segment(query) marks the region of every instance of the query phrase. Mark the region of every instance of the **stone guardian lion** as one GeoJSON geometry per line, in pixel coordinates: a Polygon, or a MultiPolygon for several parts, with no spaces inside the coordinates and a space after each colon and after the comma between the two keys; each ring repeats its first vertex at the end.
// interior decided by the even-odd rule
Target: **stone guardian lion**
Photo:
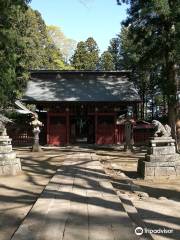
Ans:
{"type": "Polygon", "coordinates": [[[167,125],[162,125],[162,123],[156,120],[153,120],[152,123],[155,128],[155,131],[154,136],[157,137],[171,137],[171,128],[170,126],[166,124],[167,125]]]}

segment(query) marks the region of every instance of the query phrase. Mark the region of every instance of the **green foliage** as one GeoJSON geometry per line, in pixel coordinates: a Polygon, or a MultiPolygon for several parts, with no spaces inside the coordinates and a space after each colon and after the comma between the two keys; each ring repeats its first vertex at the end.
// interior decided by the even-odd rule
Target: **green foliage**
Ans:
{"type": "Polygon", "coordinates": [[[132,39],[135,51],[138,56],[138,62],[140,66],[146,67],[157,65],[161,65],[162,72],[164,79],[164,83],[162,84],[164,93],[167,95],[170,101],[173,99],[169,96],[174,96],[176,91],[175,80],[173,76],[174,66],[178,63],[179,55],[177,48],[180,44],[179,36],[180,34],[179,22],[180,16],[180,1],[169,1],[165,0],[161,1],[157,0],[144,1],[134,0],[136,1],[131,1],[131,5],[129,11],[129,16],[123,25],[128,26],[129,39],[132,39]]]}
{"type": "Polygon", "coordinates": [[[108,48],[108,52],[110,52],[113,58],[113,62],[115,66],[115,70],[119,70],[121,69],[120,60],[120,40],[118,35],[116,38],[112,38],[110,41],[110,44],[108,48]]]}
{"type": "Polygon", "coordinates": [[[139,59],[139,55],[136,50],[136,46],[133,42],[133,39],[129,37],[129,28],[123,27],[122,28],[119,37],[120,46],[119,55],[119,61],[122,68],[125,69],[130,70],[135,69],[138,63],[139,59]]]}
{"type": "Polygon", "coordinates": [[[77,47],[73,56],[72,57],[71,62],[75,69],[80,70],[85,70],[86,68],[86,62],[88,61],[87,56],[87,52],[85,43],[82,41],[80,41],[77,45],[77,47]]]}
{"type": "Polygon", "coordinates": [[[155,84],[153,85],[154,81],[152,81],[151,75],[149,70],[151,66],[149,65],[151,64],[141,64],[139,63],[141,55],[140,54],[137,50],[137,47],[133,40],[129,35],[130,35],[129,31],[129,27],[122,27],[122,28],[121,32],[119,36],[120,46],[120,64],[123,69],[132,70],[132,76],[131,78],[135,84],[139,91],[142,100],[145,101],[146,96],[154,89],[155,91],[155,84]]]}
{"type": "MultiPolygon", "coordinates": [[[[121,33],[121,56],[124,61],[124,64],[133,69],[134,78],[143,96],[151,94],[152,101],[156,102],[154,94],[160,90],[163,95],[163,101],[167,101],[168,107],[169,121],[174,131],[174,126],[176,111],[176,93],[179,89],[177,77],[178,72],[176,67],[179,66],[180,54],[180,0],[150,0],[148,1],[136,0],[129,1],[130,6],[128,10],[128,18],[123,22],[124,28],[121,33]]],[[[119,0],[120,3],[125,2],[119,0]]]]}
{"type": "Polygon", "coordinates": [[[12,104],[16,98],[20,97],[27,81],[30,69],[72,69],[72,67],[65,63],[62,53],[50,37],[48,30],[39,12],[31,9],[27,4],[30,1],[16,0],[0,0],[0,40],[0,90],[0,108],[3,108],[12,104]]]}
{"type": "Polygon", "coordinates": [[[65,64],[62,54],[59,48],[55,44],[53,40],[49,35],[49,27],[47,27],[41,15],[38,11],[35,11],[29,8],[23,15],[20,24],[16,27],[19,29],[19,33],[22,37],[24,41],[24,50],[21,60],[20,65],[28,68],[29,69],[59,69],[59,70],[67,68],[67,64],[65,64]]]}
{"type": "Polygon", "coordinates": [[[115,65],[113,61],[113,57],[111,53],[108,51],[106,51],[102,53],[100,60],[100,70],[111,71],[115,70],[115,65]]]}
{"type": "Polygon", "coordinates": [[[96,70],[99,62],[99,49],[97,44],[95,40],[91,37],[90,37],[86,40],[85,44],[87,52],[87,59],[88,61],[86,63],[86,69],[89,70],[96,70]]]}
{"type": "Polygon", "coordinates": [[[127,4],[131,1],[129,0],[116,0],[118,5],[122,5],[120,4],[125,3],[127,4]]]}
{"type": "Polygon", "coordinates": [[[17,68],[18,70],[19,57],[21,54],[21,50],[24,43],[22,37],[20,36],[16,27],[16,23],[18,23],[21,16],[26,10],[28,1],[18,0],[11,0],[3,1],[5,0],[0,0],[0,40],[1,38],[0,45],[0,102],[0,109],[12,102],[15,98],[20,92],[24,84],[22,79],[27,75],[26,71],[17,72],[17,68]]]}
{"type": "Polygon", "coordinates": [[[40,13],[37,11],[35,11],[30,8],[28,8],[26,12],[23,14],[21,14],[21,18],[16,26],[18,33],[21,37],[23,40],[23,45],[20,50],[21,52],[19,60],[19,64],[20,70],[20,72],[22,68],[31,69],[40,69],[44,68],[45,63],[46,59],[46,55],[45,46],[47,46],[47,39],[46,26],[42,18],[40,13]]]}
{"type": "Polygon", "coordinates": [[[76,41],[72,39],[66,37],[60,28],[56,26],[50,25],[52,26],[47,26],[47,31],[49,39],[49,40],[60,52],[65,62],[68,63],[74,51],[76,45],[76,41]]]}
{"type": "Polygon", "coordinates": [[[45,62],[44,67],[45,69],[58,70],[62,70],[66,68],[66,66],[63,60],[62,54],[61,53],[52,42],[48,41],[46,46],[45,49],[46,56],[45,57],[45,62]]]}
{"type": "Polygon", "coordinates": [[[72,57],[71,61],[72,65],[75,69],[82,70],[97,70],[99,62],[99,49],[97,44],[95,40],[91,37],[84,41],[86,42],[80,41],[77,45],[77,47],[73,56],[72,57]]]}

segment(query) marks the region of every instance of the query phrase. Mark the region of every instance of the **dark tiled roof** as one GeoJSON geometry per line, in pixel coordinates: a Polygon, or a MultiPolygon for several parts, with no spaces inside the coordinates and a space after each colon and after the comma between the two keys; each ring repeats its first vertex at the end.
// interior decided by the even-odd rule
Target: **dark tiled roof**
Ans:
{"type": "Polygon", "coordinates": [[[33,71],[31,74],[31,78],[28,82],[26,90],[22,100],[27,102],[60,101],[66,101],[99,102],[110,101],[108,102],[123,101],[141,101],[137,91],[132,83],[128,81],[128,72],[97,72],[69,71],[33,71]]]}

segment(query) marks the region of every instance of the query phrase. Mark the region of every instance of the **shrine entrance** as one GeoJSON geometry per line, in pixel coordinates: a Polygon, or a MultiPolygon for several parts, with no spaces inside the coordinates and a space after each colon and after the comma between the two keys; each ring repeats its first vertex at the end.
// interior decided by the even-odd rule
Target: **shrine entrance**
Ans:
{"type": "Polygon", "coordinates": [[[71,116],[70,119],[70,142],[73,143],[87,143],[88,134],[88,130],[87,117],[83,116],[71,116]]]}
{"type": "Polygon", "coordinates": [[[134,120],[136,118],[141,101],[141,100],[135,87],[130,79],[131,75],[129,71],[117,71],[113,72],[109,71],[81,71],[73,70],[69,71],[51,70],[32,70],[26,90],[22,100],[28,104],[35,104],[38,115],[43,114],[42,121],[44,125],[42,132],[40,136],[42,145],[43,144],[59,146],[78,144],[94,144],[101,145],[120,144],[124,142],[124,132],[123,119],[126,115],[129,109],[131,108],[134,120]]]}
{"type": "Polygon", "coordinates": [[[73,109],[65,106],[64,109],[62,107],[62,112],[48,112],[47,129],[48,136],[47,143],[51,145],[57,145],[55,146],[70,144],[115,144],[115,135],[116,117],[115,112],[98,112],[99,109],[93,106],[92,109],[86,104],[76,104],[73,109]]]}
{"type": "Polygon", "coordinates": [[[77,113],[70,116],[70,143],[95,143],[95,120],[94,116],[89,115],[86,107],[85,106],[81,106],[77,110],[76,109],[77,113]]]}

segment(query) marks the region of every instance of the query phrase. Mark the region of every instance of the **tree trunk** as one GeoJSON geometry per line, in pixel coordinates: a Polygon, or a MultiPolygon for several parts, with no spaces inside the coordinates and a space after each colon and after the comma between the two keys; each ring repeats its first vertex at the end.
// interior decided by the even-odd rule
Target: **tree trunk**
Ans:
{"type": "Polygon", "coordinates": [[[147,121],[148,115],[148,103],[147,96],[146,94],[145,101],[145,117],[144,117],[147,121]]]}
{"type": "Polygon", "coordinates": [[[166,98],[163,92],[163,115],[165,116],[167,112],[167,109],[166,98]]]}
{"type": "Polygon", "coordinates": [[[175,140],[176,138],[176,129],[175,124],[176,126],[177,110],[177,101],[176,97],[177,91],[176,72],[176,66],[174,63],[170,62],[167,65],[167,80],[169,93],[168,94],[168,120],[170,127],[171,125],[172,132],[172,136],[175,140]]]}
{"type": "Polygon", "coordinates": [[[144,115],[145,103],[145,95],[143,91],[142,98],[141,111],[141,119],[145,120],[144,119],[144,115]]]}
{"type": "Polygon", "coordinates": [[[176,138],[176,106],[174,104],[170,103],[168,105],[168,120],[169,124],[171,127],[172,136],[175,140],[176,138]]]}
{"type": "Polygon", "coordinates": [[[152,94],[151,98],[152,102],[151,109],[151,118],[153,121],[154,117],[154,99],[152,94]]]}

